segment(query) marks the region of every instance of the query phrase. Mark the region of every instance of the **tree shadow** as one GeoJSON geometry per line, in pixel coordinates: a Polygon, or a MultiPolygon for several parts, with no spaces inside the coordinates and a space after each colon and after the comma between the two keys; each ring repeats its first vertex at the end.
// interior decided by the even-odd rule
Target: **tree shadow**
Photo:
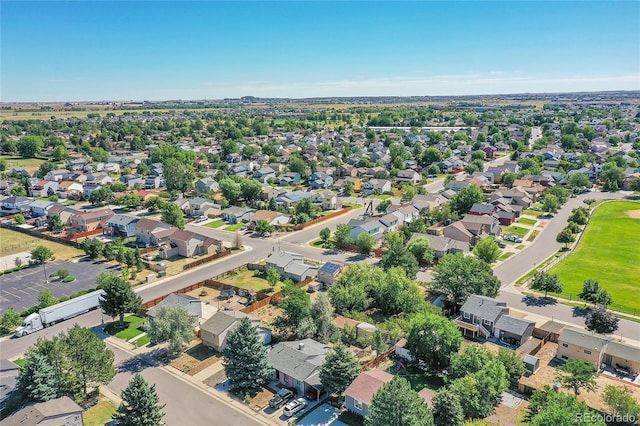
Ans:
{"type": "Polygon", "coordinates": [[[523,296],[522,301],[527,306],[538,306],[542,307],[550,305],[556,305],[557,303],[555,299],[547,297],[541,297],[539,298],[526,295],[528,296],[523,296]]]}
{"type": "Polygon", "coordinates": [[[573,317],[586,317],[591,309],[587,308],[575,306],[572,310],[573,312],[573,317]]]}
{"type": "Polygon", "coordinates": [[[133,374],[138,373],[152,366],[145,357],[141,355],[137,355],[122,362],[117,367],[118,372],[128,372],[133,374]]]}

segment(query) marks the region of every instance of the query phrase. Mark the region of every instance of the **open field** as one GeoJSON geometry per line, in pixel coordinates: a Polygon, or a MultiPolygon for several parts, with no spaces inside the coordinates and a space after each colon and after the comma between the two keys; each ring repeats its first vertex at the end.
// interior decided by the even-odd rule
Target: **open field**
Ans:
{"type": "Polygon", "coordinates": [[[40,158],[25,158],[17,156],[4,156],[3,154],[0,158],[6,160],[7,162],[6,170],[9,171],[16,167],[38,167],[47,160],[40,158]]]}
{"type": "Polygon", "coordinates": [[[113,402],[107,398],[103,398],[95,405],[86,410],[83,414],[84,426],[102,426],[111,420],[111,416],[115,413],[117,409],[117,405],[113,402]]]}
{"type": "Polygon", "coordinates": [[[640,291],[640,253],[637,236],[640,235],[640,219],[630,217],[627,212],[639,209],[640,203],[625,201],[604,203],[596,210],[587,226],[583,236],[573,253],[549,271],[557,274],[564,285],[563,296],[577,298],[577,294],[581,292],[583,282],[587,279],[594,279],[613,296],[614,304],[623,305],[632,309],[640,309],[640,299],[632,296],[640,291]]]}
{"type": "Polygon", "coordinates": [[[0,257],[31,250],[40,245],[44,246],[52,250],[57,259],[64,260],[68,260],[85,255],[83,251],[74,248],[66,245],[53,242],[4,228],[0,228],[0,257]]]}
{"type": "Polygon", "coordinates": [[[281,280],[272,288],[265,278],[264,279],[265,273],[257,276],[253,275],[258,271],[253,271],[246,269],[241,269],[232,274],[220,278],[219,281],[228,284],[241,288],[251,289],[257,292],[271,289],[275,292],[279,291],[283,284],[281,280]]]}

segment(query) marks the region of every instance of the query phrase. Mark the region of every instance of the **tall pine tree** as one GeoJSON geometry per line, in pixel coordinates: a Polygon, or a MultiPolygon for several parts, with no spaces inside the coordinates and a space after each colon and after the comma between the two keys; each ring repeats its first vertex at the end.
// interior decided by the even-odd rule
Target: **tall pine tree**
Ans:
{"type": "Polygon", "coordinates": [[[445,387],[437,392],[433,399],[433,408],[434,424],[437,426],[461,426],[464,421],[464,414],[458,395],[445,387]]]}
{"type": "Polygon", "coordinates": [[[34,352],[29,355],[18,379],[18,389],[25,400],[36,402],[43,402],[57,398],[60,394],[59,383],[54,369],[44,355],[34,352]]]}
{"type": "Polygon", "coordinates": [[[142,301],[141,297],[135,294],[132,289],[130,284],[123,278],[115,274],[99,274],[97,281],[100,287],[106,292],[100,301],[100,305],[105,314],[112,316],[119,316],[120,323],[124,323],[124,317],[125,313],[136,312],[141,309],[142,301]]]}
{"type": "Polygon", "coordinates": [[[140,374],[136,374],[130,381],[128,386],[121,392],[122,402],[117,411],[112,418],[117,421],[120,426],[158,426],[162,425],[162,419],[164,415],[162,411],[165,405],[160,405],[158,396],[155,390],[155,385],[150,386],[140,374]]]}
{"type": "Polygon", "coordinates": [[[268,360],[267,351],[261,340],[256,327],[252,326],[250,319],[245,316],[233,331],[228,334],[226,346],[223,352],[223,363],[228,380],[230,390],[239,394],[256,392],[272,379],[274,371],[268,360]]]}
{"type": "Polygon", "coordinates": [[[361,370],[360,364],[353,354],[348,349],[342,345],[336,345],[326,356],[319,373],[320,380],[324,388],[329,395],[334,394],[341,395],[351,383],[357,377],[361,370]]]}

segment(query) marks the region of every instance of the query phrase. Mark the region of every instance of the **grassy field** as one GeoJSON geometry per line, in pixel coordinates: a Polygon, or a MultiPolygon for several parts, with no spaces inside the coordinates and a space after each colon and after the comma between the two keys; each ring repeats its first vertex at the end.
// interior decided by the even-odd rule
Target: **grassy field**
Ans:
{"type": "Polygon", "coordinates": [[[518,219],[518,223],[521,223],[526,225],[530,225],[532,226],[536,224],[537,222],[537,220],[528,218],[520,217],[522,218],[518,219]]]}
{"type": "Polygon", "coordinates": [[[358,203],[350,202],[344,202],[343,205],[345,207],[352,207],[353,210],[358,209],[363,207],[363,205],[358,203]]]}
{"type": "Polygon", "coordinates": [[[370,199],[375,199],[386,200],[393,197],[389,194],[380,194],[378,195],[370,195],[366,197],[370,199]]]}
{"type": "Polygon", "coordinates": [[[222,220],[215,220],[215,221],[205,224],[204,226],[212,228],[217,228],[221,227],[225,225],[225,222],[222,220]]]}
{"type": "Polygon", "coordinates": [[[233,232],[240,229],[244,224],[242,223],[237,223],[223,228],[224,231],[228,231],[233,232]]]}
{"type": "MultiPolygon", "coordinates": [[[[224,283],[233,285],[237,287],[248,289],[252,289],[257,292],[263,290],[272,288],[262,274],[258,276],[253,276],[256,271],[252,271],[247,269],[241,269],[233,274],[224,277],[218,280],[224,283]]],[[[283,284],[280,280],[273,289],[273,293],[279,291],[283,284]]]]}
{"type": "Polygon", "coordinates": [[[640,309],[640,298],[634,297],[640,290],[640,251],[638,247],[638,238],[640,231],[640,203],[624,201],[605,203],[596,210],[591,219],[577,248],[564,260],[549,271],[557,274],[564,285],[563,297],[573,295],[574,300],[581,291],[583,282],[591,278],[599,281],[601,286],[611,294],[615,303],[633,309],[640,309]],[[631,217],[628,213],[635,210],[636,218],[631,217]]]}
{"type": "Polygon", "coordinates": [[[83,256],[85,252],[66,245],[49,241],[11,230],[2,228],[0,231],[0,256],[5,256],[25,251],[29,252],[39,245],[45,246],[54,252],[56,259],[67,260],[78,257],[83,256]]]}
{"type": "Polygon", "coordinates": [[[105,398],[100,401],[95,405],[86,410],[83,414],[84,426],[102,426],[110,420],[112,415],[117,411],[117,405],[113,402],[105,398]]]}
{"type": "Polygon", "coordinates": [[[108,325],[105,329],[106,332],[114,336],[127,341],[137,336],[144,332],[140,328],[144,322],[144,319],[135,315],[131,315],[125,318],[125,322],[127,323],[127,327],[123,329],[120,328],[118,321],[116,321],[108,325]]]}
{"type": "Polygon", "coordinates": [[[19,167],[38,167],[47,160],[40,158],[25,158],[17,156],[0,156],[0,159],[6,160],[7,162],[6,170],[10,171],[12,168],[19,167]]]}
{"type": "Polygon", "coordinates": [[[506,234],[514,234],[522,237],[528,233],[530,229],[514,225],[506,228],[503,228],[503,233],[506,234]]]}
{"type": "Polygon", "coordinates": [[[543,215],[544,213],[540,211],[532,210],[526,209],[528,210],[524,210],[523,214],[524,214],[537,217],[543,215]]]}

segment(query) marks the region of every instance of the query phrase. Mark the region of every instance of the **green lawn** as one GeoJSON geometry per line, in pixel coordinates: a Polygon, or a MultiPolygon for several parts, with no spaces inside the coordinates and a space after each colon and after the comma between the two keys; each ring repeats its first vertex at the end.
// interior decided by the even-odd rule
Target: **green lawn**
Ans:
{"type": "Polygon", "coordinates": [[[135,315],[131,315],[125,318],[125,323],[127,323],[127,328],[122,329],[118,321],[116,321],[108,325],[105,329],[106,332],[114,336],[127,341],[137,336],[144,332],[140,328],[144,322],[143,318],[135,315]]]}
{"type": "Polygon", "coordinates": [[[40,158],[25,158],[17,156],[0,156],[0,158],[6,160],[7,162],[6,170],[10,170],[16,167],[38,167],[47,160],[40,158]]]}
{"type": "Polygon", "coordinates": [[[232,232],[237,230],[241,228],[244,224],[242,223],[237,223],[223,228],[224,231],[228,231],[232,232]]]}
{"type": "Polygon", "coordinates": [[[257,276],[254,275],[256,271],[252,271],[244,268],[239,270],[232,275],[225,276],[219,279],[220,282],[233,285],[237,287],[248,289],[252,289],[257,292],[267,290],[271,290],[275,292],[279,291],[283,284],[280,280],[273,289],[266,279],[265,274],[261,274],[257,276]]]}
{"type": "Polygon", "coordinates": [[[145,335],[141,337],[134,342],[138,347],[144,346],[150,343],[150,337],[149,335],[145,335]]]}
{"type": "Polygon", "coordinates": [[[212,228],[218,228],[224,226],[225,224],[223,220],[215,220],[215,221],[205,224],[204,226],[212,228]]]}
{"type": "Polygon", "coordinates": [[[24,358],[20,358],[13,361],[16,365],[17,365],[21,367],[25,367],[23,366],[25,365],[27,360],[24,358]]]}
{"type": "Polygon", "coordinates": [[[344,202],[343,205],[345,207],[352,207],[353,210],[358,209],[363,207],[363,205],[358,203],[350,202],[344,202]]]}
{"type": "Polygon", "coordinates": [[[518,219],[518,223],[521,223],[526,225],[530,225],[532,226],[536,224],[538,220],[527,218],[522,217],[518,219]]]}
{"type": "Polygon", "coordinates": [[[544,212],[533,210],[532,210],[526,209],[528,210],[524,210],[523,214],[524,214],[537,217],[543,215],[544,213],[544,212]]]}
{"type": "Polygon", "coordinates": [[[530,229],[514,225],[506,228],[503,228],[503,233],[506,234],[514,234],[522,237],[528,233],[530,229]]]}
{"type": "Polygon", "coordinates": [[[389,194],[373,194],[375,195],[371,195],[367,196],[367,198],[372,199],[376,199],[385,200],[393,197],[389,194]]]}
{"type": "Polygon", "coordinates": [[[84,426],[104,426],[108,422],[109,422],[112,416],[117,410],[117,405],[113,402],[107,399],[103,399],[93,406],[86,410],[83,414],[84,426]]]}
{"type": "Polygon", "coordinates": [[[640,290],[640,251],[638,247],[638,238],[633,238],[640,235],[640,219],[630,217],[625,212],[633,210],[640,210],[640,203],[625,201],[605,203],[596,210],[587,226],[582,238],[574,252],[553,268],[549,272],[557,274],[564,285],[564,292],[562,296],[568,297],[573,294],[573,299],[581,292],[583,282],[587,279],[594,279],[599,281],[601,286],[612,295],[614,303],[632,309],[640,309],[640,298],[634,297],[640,290]]]}
{"type": "Polygon", "coordinates": [[[504,252],[503,254],[498,257],[499,262],[500,261],[508,259],[508,258],[514,254],[513,252],[504,252]]]}

